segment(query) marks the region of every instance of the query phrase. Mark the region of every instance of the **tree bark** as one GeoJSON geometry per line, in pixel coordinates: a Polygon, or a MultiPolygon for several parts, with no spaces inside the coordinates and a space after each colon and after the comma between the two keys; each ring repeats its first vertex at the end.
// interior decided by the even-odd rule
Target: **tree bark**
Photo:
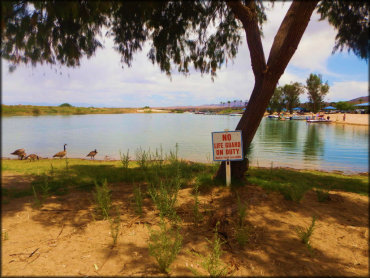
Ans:
{"type": "MultiPolygon", "coordinates": [[[[236,130],[242,130],[243,147],[244,151],[248,149],[252,141],[274,92],[276,85],[296,50],[318,1],[294,1],[291,5],[281,24],[273,43],[267,64],[266,65],[258,24],[255,3],[249,0],[245,6],[239,1],[229,1],[227,4],[234,14],[242,23],[246,33],[247,42],[250,53],[252,67],[255,78],[255,83],[249,103],[238,124],[236,130]]],[[[242,179],[248,169],[249,163],[248,159],[241,161],[235,161],[231,162],[231,174],[233,178],[242,179]]],[[[217,178],[225,178],[225,163],[222,162],[216,174],[217,178]]]]}

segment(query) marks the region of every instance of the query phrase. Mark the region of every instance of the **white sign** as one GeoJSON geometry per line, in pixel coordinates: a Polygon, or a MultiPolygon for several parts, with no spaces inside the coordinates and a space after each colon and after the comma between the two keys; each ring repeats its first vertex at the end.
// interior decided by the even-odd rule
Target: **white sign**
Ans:
{"type": "Polygon", "coordinates": [[[226,160],[232,161],[243,160],[243,152],[242,135],[241,131],[230,131],[216,132],[212,132],[213,157],[213,161],[228,161],[226,160]]]}

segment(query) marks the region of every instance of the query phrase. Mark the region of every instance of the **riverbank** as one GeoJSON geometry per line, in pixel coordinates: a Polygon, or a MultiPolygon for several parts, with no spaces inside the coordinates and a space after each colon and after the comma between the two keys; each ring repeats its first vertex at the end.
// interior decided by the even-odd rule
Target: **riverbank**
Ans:
{"type": "Polygon", "coordinates": [[[213,254],[218,267],[225,266],[225,274],[233,276],[365,276],[369,275],[368,248],[369,233],[368,228],[368,176],[331,174],[312,171],[300,171],[285,169],[251,168],[245,182],[235,183],[229,188],[211,179],[217,168],[211,164],[200,164],[173,159],[162,163],[158,161],[150,164],[131,162],[127,165],[119,161],[92,161],[76,159],[28,162],[13,160],[2,160],[2,273],[6,276],[154,276],[164,275],[151,251],[165,252],[160,239],[180,243],[167,271],[170,276],[208,275],[213,269],[204,265],[205,259],[213,254]],[[107,197],[107,219],[102,218],[96,191],[105,185],[108,189],[99,193],[107,197]],[[312,235],[308,236],[309,241],[305,244],[297,231],[307,229],[310,225],[314,227],[312,235]],[[225,243],[220,246],[222,254],[212,253],[216,243],[215,238],[225,243]],[[160,215],[164,215],[166,223],[170,224],[164,231],[160,215]],[[170,199],[174,202],[160,202],[170,199]]]}
{"type": "MultiPolygon", "coordinates": [[[[343,124],[364,125],[369,125],[369,114],[360,114],[340,113],[337,113],[333,114],[324,114],[325,119],[329,116],[333,123],[343,124]]],[[[311,116],[315,114],[309,113],[305,113],[304,116],[311,116]]],[[[284,113],[284,116],[288,117],[293,116],[292,114],[288,114],[284,113]]],[[[264,115],[266,118],[269,114],[270,113],[265,113],[264,115]]]]}
{"type": "Polygon", "coordinates": [[[72,115],[95,114],[111,114],[134,113],[138,112],[136,108],[106,108],[84,107],[76,107],[44,106],[22,105],[2,105],[1,110],[2,116],[30,116],[53,115],[72,115]]]}

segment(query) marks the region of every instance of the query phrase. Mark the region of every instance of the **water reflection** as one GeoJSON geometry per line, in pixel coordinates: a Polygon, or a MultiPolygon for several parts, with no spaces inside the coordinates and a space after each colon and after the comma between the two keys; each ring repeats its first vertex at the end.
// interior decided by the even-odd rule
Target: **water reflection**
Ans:
{"type": "Polygon", "coordinates": [[[325,126],[318,124],[307,124],[306,134],[306,138],[303,149],[304,155],[304,160],[313,160],[311,159],[317,160],[321,157],[323,156],[324,148],[324,143],[322,137],[321,131],[325,126]]]}

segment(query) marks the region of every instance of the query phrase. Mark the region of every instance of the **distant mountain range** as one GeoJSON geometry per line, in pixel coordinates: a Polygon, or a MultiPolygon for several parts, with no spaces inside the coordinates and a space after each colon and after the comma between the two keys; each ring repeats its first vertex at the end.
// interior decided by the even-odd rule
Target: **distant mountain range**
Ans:
{"type": "Polygon", "coordinates": [[[347,101],[354,104],[366,103],[369,102],[369,96],[362,96],[364,97],[360,97],[347,101]]]}

